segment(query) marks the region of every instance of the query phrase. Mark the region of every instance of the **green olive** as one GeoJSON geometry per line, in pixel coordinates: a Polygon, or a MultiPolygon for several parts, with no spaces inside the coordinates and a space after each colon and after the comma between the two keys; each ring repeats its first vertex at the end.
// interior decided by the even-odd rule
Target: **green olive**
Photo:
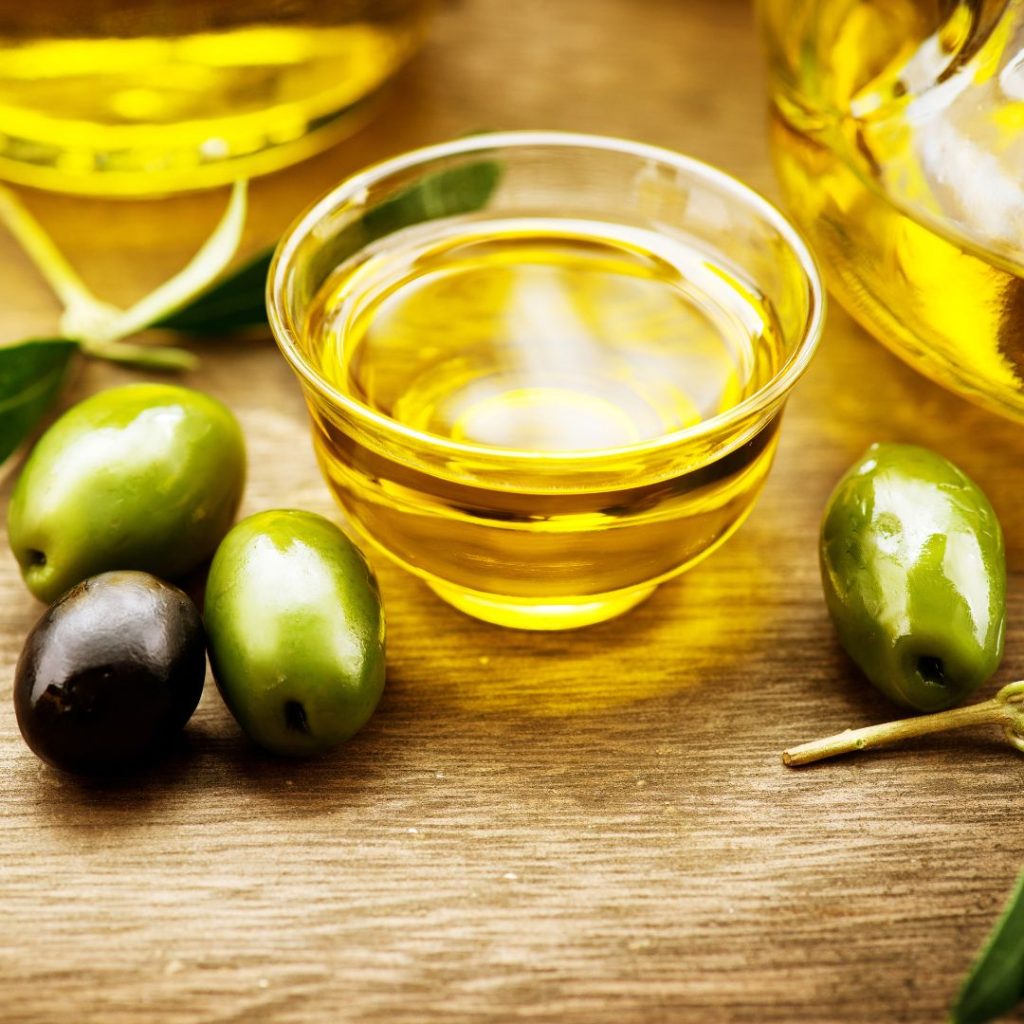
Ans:
{"type": "Polygon", "coordinates": [[[46,431],[33,450],[14,489],[8,516],[8,538],[27,585],[35,596],[48,603],[85,578],[109,570],[142,570],[170,580],[182,577],[210,557],[234,519],[245,479],[245,449],[240,427],[231,412],[214,398],[187,388],[161,384],[134,384],[98,393],[71,408],[46,431]]]}
{"type": "Polygon", "coordinates": [[[1003,653],[1006,605],[1006,564],[1002,530],[993,508],[980,488],[953,464],[933,451],[910,445],[874,444],[841,480],[830,499],[822,525],[820,551],[823,584],[827,605],[843,646],[873,684],[893,700],[921,711],[939,711],[963,700],[996,671],[1003,653]]]}
{"type": "Polygon", "coordinates": [[[300,756],[326,751],[351,737],[369,720],[382,693],[385,675],[385,625],[377,582],[361,553],[335,525],[317,514],[294,510],[261,512],[240,522],[226,536],[213,559],[206,588],[205,613],[211,664],[222,697],[246,734],[259,745],[275,753],[300,756]]]}

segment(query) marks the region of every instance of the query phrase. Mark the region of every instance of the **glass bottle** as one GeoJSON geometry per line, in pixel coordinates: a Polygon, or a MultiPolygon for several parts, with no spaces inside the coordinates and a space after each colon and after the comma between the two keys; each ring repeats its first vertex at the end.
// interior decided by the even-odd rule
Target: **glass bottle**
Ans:
{"type": "Polygon", "coordinates": [[[369,100],[410,55],[420,39],[426,0],[55,0],[49,3],[4,4],[0,16],[0,177],[40,187],[99,194],[150,194],[212,185],[278,168],[318,150],[358,124],[369,100]]]}
{"type": "Polygon", "coordinates": [[[760,15],[768,42],[774,158],[786,200],[817,253],[833,294],[877,337],[929,377],[992,409],[1024,421],[1024,2],[1012,0],[760,0],[760,15]]]}

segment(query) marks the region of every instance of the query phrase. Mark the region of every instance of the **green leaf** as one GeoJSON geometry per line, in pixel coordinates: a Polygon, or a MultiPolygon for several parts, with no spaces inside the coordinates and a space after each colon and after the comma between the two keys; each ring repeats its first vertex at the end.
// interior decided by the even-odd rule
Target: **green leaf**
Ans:
{"type": "Polygon", "coordinates": [[[59,393],[72,358],[79,347],[77,342],[65,339],[38,339],[0,348],[0,462],[6,460],[18,447],[49,408],[59,393]]]}
{"type": "Polygon", "coordinates": [[[984,944],[960,992],[951,1016],[951,1024],[984,1024],[1009,1012],[1024,996],[1024,872],[1022,872],[1000,917],[984,944]]]}
{"type": "Polygon", "coordinates": [[[153,322],[151,326],[195,335],[231,333],[258,326],[265,326],[267,322],[265,300],[266,281],[274,250],[269,248],[217,280],[196,298],[175,312],[153,322]]]}
{"type": "MultiPolygon", "coordinates": [[[[493,161],[476,161],[455,166],[427,175],[371,209],[340,232],[322,252],[322,260],[336,266],[366,245],[392,232],[426,221],[475,211],[484,207],[496,188],[501,176],[501,166],[493,161]]],[[[220,278],[202,293],[176,311],[153,322],[151,326],[199,335],[225,334],[266,326],[265,289],[273,249],[262,252],[235,270],[220,278]]]]}
{"type": "Polygon", "coordinates": [[[493,193],[500,179],[500,165],[492,161],[480,161],[458,165],[427,175],[389,199],[368,210],[362,217],[362,223],[369,240],[375,240],[387,234],[418,223],[478,210],[484,206],[493,193]]]}

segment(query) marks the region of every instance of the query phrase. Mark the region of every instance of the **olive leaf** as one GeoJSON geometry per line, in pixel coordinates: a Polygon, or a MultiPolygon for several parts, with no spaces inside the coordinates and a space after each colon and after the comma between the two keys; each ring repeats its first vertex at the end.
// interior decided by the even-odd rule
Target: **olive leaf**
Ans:
{"type": "Polygon", "coordinates": [[[72,357],[79,347],[76,341],[65,339],[38,339],[0,348],[0,462],[4,461],[15,451],[55,400],[65,379],[72,357]]]}
{"type": "Polygon", "coordinates": [[[220,277],[197,296],[177,310],[152,321],[149,326],[194,335],[210,335],[234,333],[253,327],[266,325],[265,291],[267,277],[274,249],[269,247],[228,273],[220,277]]]}
{"type": "MultiPolygon", "coordinates": [[[[500,165],[492,161],[477,161],[448,168],[425,176],[368,211],[341,231],[323,251],[323,258],[335,266],[365,246],[389,233],[426,221],[475,211],[484,207],[498,184],[501,172],[500,165]]],[[[197,335],[229,334],[266,325],[265,293],[267,276],[273,253],[272,248],[260,253],[233,271],[219,278],[203,292],[175,311],[151,322],[149,326],[197,335]]]]}
{"type": "Polygon", "coordinates": [[[1001,915],[985,942],[980,953],[962,987],[951,1014],[951,1024],[984,1024],[1009,1012],[1024,996],[1024,872],[1022,872],[1001,915]]]}

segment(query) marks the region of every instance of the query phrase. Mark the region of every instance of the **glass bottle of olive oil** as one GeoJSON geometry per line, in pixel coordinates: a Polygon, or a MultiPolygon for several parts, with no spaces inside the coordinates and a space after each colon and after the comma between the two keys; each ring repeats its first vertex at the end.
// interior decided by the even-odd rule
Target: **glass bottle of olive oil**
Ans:
{"type": "Polygon", "coordinates": [[[772,95],[772,140],[777,167],[789,205],[817,251],[831,289],[852,314],[895,351],[937,381],[1001,413],[1024,420],[1024,5],[1017,0],[761,0],[761,16],[768,37],[772,95]]]}
{"type": "Polygon", "coordinates": [[[411,53],[420,38],[425,0],[55,0],[49,3],[4,4],[0,10],[0,176],[34,186],[99,194],[150,194],[211,185],[273,169],[310,154],[357,125],[368,100],[411,53]]]}

